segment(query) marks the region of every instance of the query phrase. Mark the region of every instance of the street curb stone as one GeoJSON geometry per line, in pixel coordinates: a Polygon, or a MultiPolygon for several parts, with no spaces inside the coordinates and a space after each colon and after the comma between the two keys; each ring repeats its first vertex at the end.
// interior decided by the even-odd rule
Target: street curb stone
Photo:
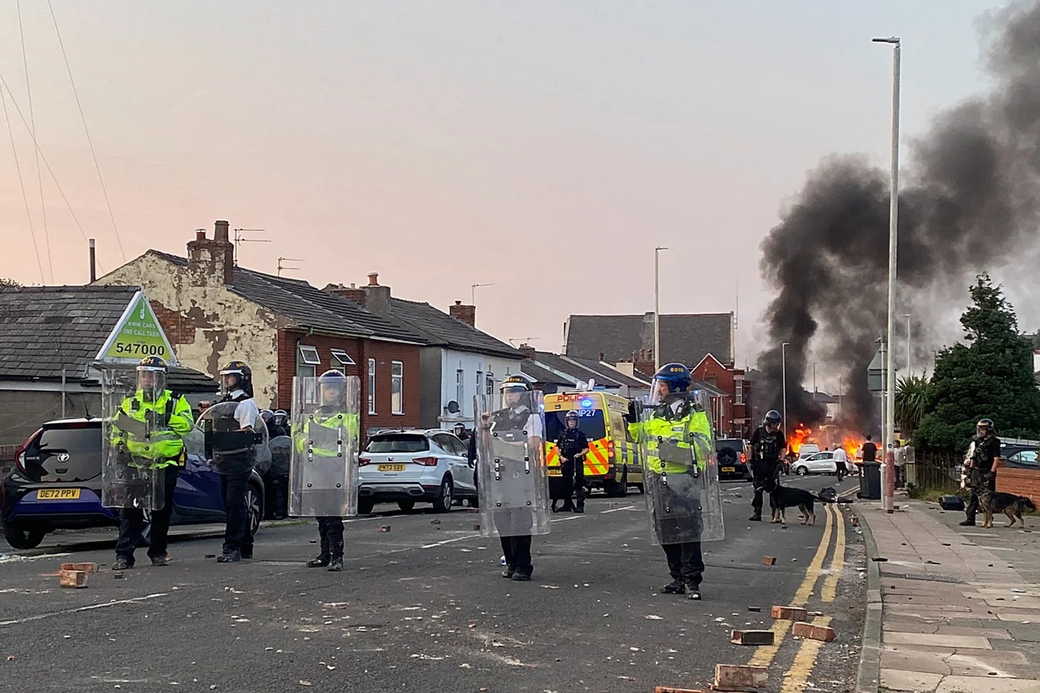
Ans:
{"type": "Polygon", "coordinates": [[[880,663],[882,628],[882,610],[880,564],[870,559],[877,556],[877,546],[868,522],[859,508],[853,504],[853,510],[860,521],[859,525],[863,535],[866,552],[867,588],[867,601],[862,638],[861,653],[857,676],[856,693],[877,693],[880,682],[880,663]]]}

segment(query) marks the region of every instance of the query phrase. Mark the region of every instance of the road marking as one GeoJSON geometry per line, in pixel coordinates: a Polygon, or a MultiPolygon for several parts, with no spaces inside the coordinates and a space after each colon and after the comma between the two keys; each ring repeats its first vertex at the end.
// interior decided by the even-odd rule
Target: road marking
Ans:
{"type": "MultiPolygon", "coordinates": [[[[802,693],[807,687],[809,678],[814,668],[816,659],[824,643],[823,641],[811,639],[804,639],[795,657],[791,667],[785,675],[781,689],[782,693],[802,693]]],[[[829,626],[832,618],[828,616],[819,616],[812,621],[812,625],[829,626]]]]}
{"type": "Polygon", "coordinates": [[[600,514],[605,514],[634,509],[634,505],[630,505],[622,507],[616,508],[603,511],[600,511],[600,514]]]}
{"type": "Polygon", "coordinates": [[[579,514],[569,517],[552,519],[550,523],[556,523],[582,519],[583,519],[585,515],[579,514]]]}
{"type": "Polygon", "coordinates": [[[110,607],[119,605],[135,603],[162,597],[167,596],[169,593],[157,593],[141,597],[121,600],[117,600],[70,609],[42,614],[24,618],[5,621],[0,621],[0,626],[14,625],[41,620],[53,617],[91,610],[110,607]]]}
{"type": "MultiPolygon", "coordinates": [[[[813,559],[806,571],[806,575],[790,604],[794,606],[805,606],[815,586],[828,550],[832,533],[832,517],[829,511],[826,515],[826,525],[818,547],[813,559]]],[[[749,665],[769,667],[780,648],[792,622],[788,620],[775,620],[771,629],[774,633],[774,644],[769,646],[759,646],[748,663],[749,665]]]]}
{"type": "MultiPolygon", "coordinates": [[[[835,549],[830,565],[829,574],[826,579],[821,594],[822,601],[826,603],[833,602],[836,597],[837,585],[841,576],[845,560],[846,541],[844,515],[834,508],[833,512],[836,518],[837,534],[835,549]]],[[[833,509],[828,505],[826,508],[830,513],[833,509]]]]}
{"type": "MultiPolygon", "coordinates": [[[[424,545],[418,548],[424,549],[428,549],[437,547],[443,545],[465,540],[483,537],[479,534],[469,534],[464,536],[453,538],[430,544],[424,545]]],[[[401,550],[410,550],[410,547],[401,550]]]]}
{"type": "Polygon", "coordinates": [[[42,554],[36,555],[28,555],[12,554],[0,555],[0,564],[45,559],[50,559],[70,556],[71,554],[67,552],[65,553],[42,554]]]}

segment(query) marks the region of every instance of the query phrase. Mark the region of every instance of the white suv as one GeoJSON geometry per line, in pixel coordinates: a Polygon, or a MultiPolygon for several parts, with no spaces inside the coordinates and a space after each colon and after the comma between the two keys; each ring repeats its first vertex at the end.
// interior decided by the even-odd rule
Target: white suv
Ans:
{"type": "Polygon", "coordinates": [[[801,476],[817,473],[826,474],[835,474],[837,471],[837,464],[835,460],[833,451],[825,451],[810,454],[799,458],[796,462],[792,463],[792,472],[801,476]]]}
{"type": "Polygon", "coordinates": [[[366,514],[372,512],[374,504],[380,502],[396,502],[403,511],[411,510],[417,501],[432,502],[435,512],[448,512],[456,500],[467,498],[476,503],[477,491],[474,479],[474,467],[467,461],[467,446],[452,433],[439,429],[385,431],[373,435],[359,458],[359,513],[366,514]]]}

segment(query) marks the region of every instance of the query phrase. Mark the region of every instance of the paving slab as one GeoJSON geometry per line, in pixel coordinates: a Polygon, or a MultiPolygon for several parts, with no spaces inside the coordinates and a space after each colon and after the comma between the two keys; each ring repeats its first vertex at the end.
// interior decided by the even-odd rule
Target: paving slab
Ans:
{"type": "Polygon", "coordinates": [[[1040,688],[1037,680],[1010,678],[988,677],[949,676],[942,679],[936,687],[921,690],[933,690],[937,693],[1037,693],[1040,688]]]}
{"type": "Polygon", "coordinates": [[[879,691],[893,691],[919,693],[923,691],[934,691],[943,679],[942,675],[933,673],[882,668],[880,674],[880,684],[879,691]]]}
{"type": "Polygon", "coordinates": [[[887,644],[919,645],[957,649],[993,649],[986,637],[976,636],[939,634],[884,632],[883,641],[887,644]]]}

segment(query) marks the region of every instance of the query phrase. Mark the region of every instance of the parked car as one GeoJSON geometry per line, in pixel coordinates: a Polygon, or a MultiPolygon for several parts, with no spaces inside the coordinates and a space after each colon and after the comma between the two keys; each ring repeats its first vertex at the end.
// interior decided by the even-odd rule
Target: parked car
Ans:
{"type": "Polygon", "coordinates": [[[401,510],[410,511],[417,502],[431,502],[436,512],[447,512],[458,499],[469,498],[474,505],[478,496],[474,477],[475,467],[467,459],[467,446],[452,433],[439,429],[383,431],[372,436],[359,459],[359,512],[363,514],[372,512],[374,504],[382,502],[396,502],[401,510]]]}
{"type": "Polygon", "coordinates": [[[835,474],[837,471],[837,465],[834,459],[834,455],[833,451],[826,451],[822,452],[818,452],[801,457],[796,461],[792,463],[792,472],[801,476],[809,474],[835,474]]]}
{"type": "MultiPolygon", "coordinates": [[[[7,542],[16,549],[35,548],[52,530],[118,525],[118,510],[101,506],[101,419],[64,419],[46,422],[19,447],[16,453],[16,465],[0,486],[0,517],[7,542]]],[[[178,478],[174,496],[175,510],[170,522],[178,524],[224,521],[225,516],[219,476],[205,459],[190,454],[178,478]]],[[[247,492],[251,531],[255,534],[264,515],[264,485],[259,473],[254,469],[247,492]]]]}
{"type": "Polygon", "coordinates": [[[751,480],[752,476],[748,464],[749,442],[740,438],[722,438],[716,440],[716,450],[720,479],[735,478],[751,480]]]}
{"type": "Polygon", "coordinates": [[[1035,468],[1040,467],[1040,452],[1036,449],[1021,449],[1009,455],[1005,459],[1005,464],[1010,467],[1025,468],[1035,468]]]}

